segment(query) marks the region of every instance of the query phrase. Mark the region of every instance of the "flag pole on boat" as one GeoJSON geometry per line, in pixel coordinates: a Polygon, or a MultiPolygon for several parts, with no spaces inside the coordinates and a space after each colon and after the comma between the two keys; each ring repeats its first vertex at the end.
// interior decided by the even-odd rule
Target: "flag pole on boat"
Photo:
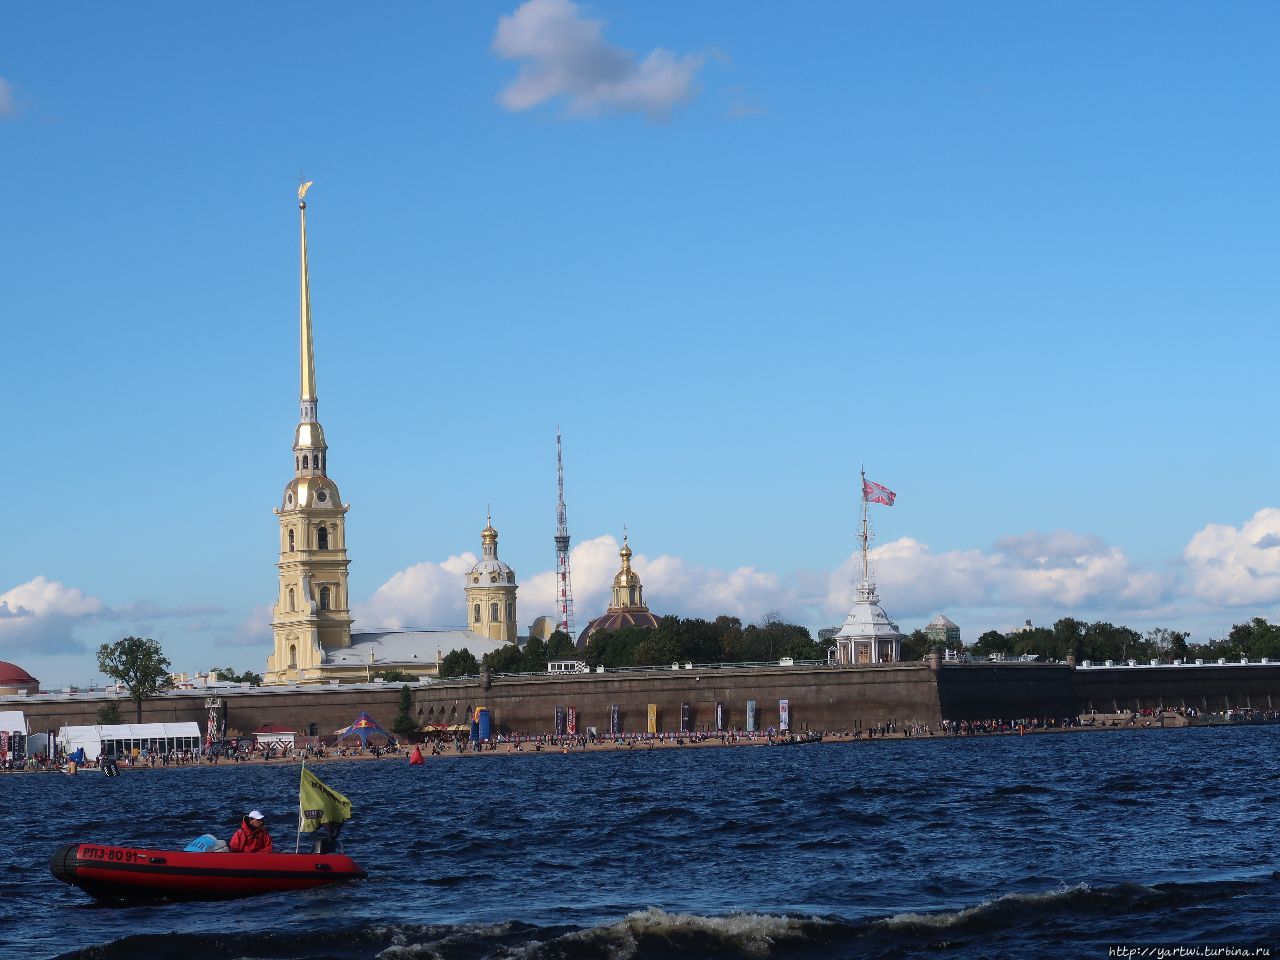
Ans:
{"type": "Polygon", "coordinates": [[[299,810],[299,815],[295,843],[295,853],[298,853],[300,849],[300,839],[303,822],[302,818],[301,799],[305,768],[305,757],[302,763],[300,772],[299,795],[300,799],[299,810]]]}

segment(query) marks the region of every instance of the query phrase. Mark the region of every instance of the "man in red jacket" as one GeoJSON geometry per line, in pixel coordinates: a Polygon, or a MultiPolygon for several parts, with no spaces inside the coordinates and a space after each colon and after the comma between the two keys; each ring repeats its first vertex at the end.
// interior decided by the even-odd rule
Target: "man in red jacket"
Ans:
{"type": "Polygon", "coordinates": [[[260,811],[255,809],[244,818],[240,827],[232,837],[229,843],[230,852],[257,853],[272,853],[272,842],[264,823],[264,816],[260,811]]]}

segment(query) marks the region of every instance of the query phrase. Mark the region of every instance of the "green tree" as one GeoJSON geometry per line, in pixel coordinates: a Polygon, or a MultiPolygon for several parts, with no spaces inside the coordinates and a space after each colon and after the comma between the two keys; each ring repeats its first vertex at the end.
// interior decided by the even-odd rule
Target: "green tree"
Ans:
{"type": "Polygon", "coordinates": [[[903,661],[908,662],[922,660],[933,648],[934,644],[932,639],[921,629],[917,629],[904,638],[901,645],[901,655],[903,661]]]}
{"type": "Polygon", "coordinates": [[[1013,644],[1009,637],[995,630],[989,630],[981,635],[973,645],[972,651],[975,655],[984,657],[993,653],[1007,654],[1012,653],[1013,644]]]}
{"type": "Polygon", "coordinates": [[[229,667],[211,667],[209,672],[217,674],[219,680],[232,683],[248,683],[254,686],[261,686],[263,678],[261,674],[250,671],[238,672],[229,667]]]}
{"type": "Polygon", "coordinates": [[[104,703],[99,706],[97,710],[97,723],[101,725],[107,725],[120,724],[122,721],[122,716],[117,702],[113,700],[104,703]]]}
{"type": "Polygon", "coordinates": [[[531,636],[523,649],[520,664],[520,672],[531,673],[545,673],[550,659],[547,643],[537,636],[531,636]]]}
{"type": "Polygon", "coordinates": [[[547,642],[547,657],[549,661],[577,658],[578,651],[572,638],[565,631],[555,630],[547,642]]]}
{"type": "Polygon", "coordinates": [[[392,731],[403,737],[408,737],[417,731],[417,725],[412,716],[412,694],[409,686],[405,685],[401,691],[399,701],[399,709],[392,722],[392,731]]]}
{"type": "Polygon", "coordinates": [[[142,704],[144,700],[152,697],[171,686],[171,663],[163,654],[160,645],[153,640],[129,636],[111,644],[102,644],[98,651],[98,668],[103,674],[127,685],[136,707],[136,722],[142,723],[142,704]]]}
{"type": "Polygon", "coordinates": [[[504,673],[520,673],[522,666],[522,652],[516,644],[508,644],[483,656],[483,662],[493,674],[504,673]]]}
{"type": "Polygon", "coordinates": [[[1251,659],[1266,657],[1273,659],[1280,658],[1280,626],[1272,624],[1260,617],[1255,617],[1249,623],[1234,625],[1227,638],[1213,645],[1212,654],[1215,658],[1219,657],[1238,658],[1244,655],[1251,659]]]}
{"type": "Polygon", "coordinates": [[[440,663],[439,674],[440,679],[450,679],[465,676],[475,675],[479,673],[479,663],[473,654],[468,649],[452,650],[440,663]]]}
{"type": "Polygon", "coordinates": [[[1154,628],[1146,634],[1145,640],[1154,657],[1162,659],[1185,659],[1188,652],[1188,643],[1189,633],[1165,628],[1154,628]]]}
{"type": "Polygon", "coordinates": [[[418,677],[405,671],[397,669],[390,669],[380,672],[375,676],[387,682],[414,682],[418,677]]]}

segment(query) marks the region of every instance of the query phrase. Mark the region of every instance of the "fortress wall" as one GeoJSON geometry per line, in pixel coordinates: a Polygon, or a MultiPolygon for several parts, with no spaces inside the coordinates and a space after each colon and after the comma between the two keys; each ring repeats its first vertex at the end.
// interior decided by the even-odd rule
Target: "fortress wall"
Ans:
{"type": "Polygon", "coordinates": [[[938,693],[942,718],[953,720],[1064,718],[1078,713],[1073,668],[1065,664],[983,663],[960,664],[944,663],[938,673],[938,693]]]}
{"type": "Polygon", "coordinates": [[[1168,707],[1173,708],[1188,707],[1206,711],[1220,711],[1243,707],[1280,710],[1280,664],[1214,664],[1148,667],[1100,667],[1080,668],[1075,671],[1074,682],[1080,712],[1114,712],[1148,708],[1168,707]]]}
{"type": "Polygon", "coordinates": [[[885,721],[936,723],[940,718],[932,672],[920,664],[840,669],[787,668],[680,670],[622,674],[588,674],[531,680],[497,679],[483,697],[499,730],[541,732],[552,728],[556,706],[573,706],[577,710],[579,731],[591,726],[607,731],[610,705],[618,705],[624,731],[644,731],[649,703],[658,706],[658,730],[678,730],[681,704],[688,704],[691,730],[715,730],[715,702],[723,703],[725,728],[745,728],[747,700],[756,700],[758,729],[779,725],[779,699],[788,699],[793,731],[866,728],[885,721]]]}
{"type": "MultiPolygon", "coordinates": [[[[487,690],[476,680],[410,685],[416,723],[466,723],[474,706],[488,707],[496,731],[546,733],[553,731],[556,706],[573,707],[577,710],[578,729],[608,730],[610,705],[618,705],[624,730],[645,731],[648,703],[657,704],[659,731],[678,731],[681,704],[688,704],[692,730],[715,729],[715,702],[723,702],[726,728],[745,728],[747,699],[757,700],[757,727],[778,726],[780,699],[789,699],[792,729],[858,729],[890,720],[936,724],[940,718],[935,675],[920,663],[851,668],[739,668],[495,678],[487,690]]],[[[398,709],[401,684],[352,685],[219,691],[225,702],[228,727],[246,734],[266,723],[288,726],[305,735],[313,728],[325,735],[348,724],[363,709],[388,728],[398,709]]],[[[38,698],[4,705],[25,711],[33,730],[94,723],[101,699],[77,698],[38,698]]],[[[170,694],[144,703],[143,722],[194,720],[205,726],[205,691],[170,694]]],[[[132,701],[118,701],[124,722],[135,718],[132,701]]]]}
{"type": "MultiPolygon", "coordinates": [[[[757,701],[757,727],[778,726],[779,699],[789,699],[792,729],[865,729],[888,720],[936,725],[940,719],[1061,717],[1081,713],[1163,707],[1190,707],[1213,711],[1244,707],[1280,709],[1280,664],[1077,668],[1053,664],[943,664],[937,672],[916,663],[840,668],[716,668],[494,678],[487,689],[477,680],[410,685],[416,723],[466,723],[474,706],[486,706],[499,732],[549,733],[553,730],[556,706],[576,708],[579,730],[607,731],[610,705],[618,704],[624,731],[644,731],[649,703],[657,704],[659,731],[678,730],[681,704],[688,704],[692,730],[715,729],[715,702],[723,702],[726,728],[744,728],[747,699],[757,701]]],[[[362,709],[389,728],[398,708],[401,685],[393,684],[221,690],[229,727],[245,734],[267,723],[327,734],[350,723],[362,709]]],[[[3,708],[23,710],[35,732],[71,724],[93,724],[103,697],[43,695],[0,699],[3,708]]],[[[144,702],[143,721],[206,721],[205,691],[182,691],[144,702]]],[[[134,718],[132,701],[118,700],[124,721],[134,718]]]]}

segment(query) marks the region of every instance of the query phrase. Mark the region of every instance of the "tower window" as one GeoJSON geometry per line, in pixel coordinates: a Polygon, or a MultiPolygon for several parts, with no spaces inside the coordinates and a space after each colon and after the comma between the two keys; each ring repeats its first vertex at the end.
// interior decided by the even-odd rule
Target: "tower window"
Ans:
{"type": "Polygon", "coordinates": [[[479,623],[481,618],[481,606],[479,603],[475,603],[473,610],[473,622],[479,623]]]}
{"type": "Polygon", "coordinates": [[[319,606],[321,610],[330,610],[330,590],[328,586],[321,586],[319,594],[319,606]]]}
{"type": "Polygon", "coordinates": [[[328,538],[328,528],[322,525],[318,527],[317,534],[317,545],[319,550],[327,550],[329,545],[328,538]]]}
{"type": "Polygon", "coordinates": [[[289,669],[297,669],[296,645],[291,644],[289,648],[289,669]]]}
{"type": "Polygon", "coordinates": [[[509,600],[506,604],[506,620],[511,623],[515,618],[514,611],[514,603],[509,600]]]}
{"type": "Polygon", "coordinates": [[[288,548],[289,552],[295,552],[295,531],[292,529],[288,529],[288,548]]]}
{"type": "Polygon", "coordinates": [[[307,469],[309,465],[308,460],[308,456],[304,455],[302,458],[302,465],[303,469],[307,469]]]}
{"type": "Polygon", "coordinates": [[[490,604],[490,611],[489,616],[490,622],[497,622],[499,617],[499,607],[498,603],[494,602],[490,604]]]}
{"type": "Polygon", "coordinates": [[[296,609],[296,597],[294,588],[290,587],[288,591],[288,610],[293,613],[296,609]]]}
{"type": "Polygon", "coordinates": [[[629,602],[631,606],[636,604],[636,587],[629,587],[629,602]]]}

